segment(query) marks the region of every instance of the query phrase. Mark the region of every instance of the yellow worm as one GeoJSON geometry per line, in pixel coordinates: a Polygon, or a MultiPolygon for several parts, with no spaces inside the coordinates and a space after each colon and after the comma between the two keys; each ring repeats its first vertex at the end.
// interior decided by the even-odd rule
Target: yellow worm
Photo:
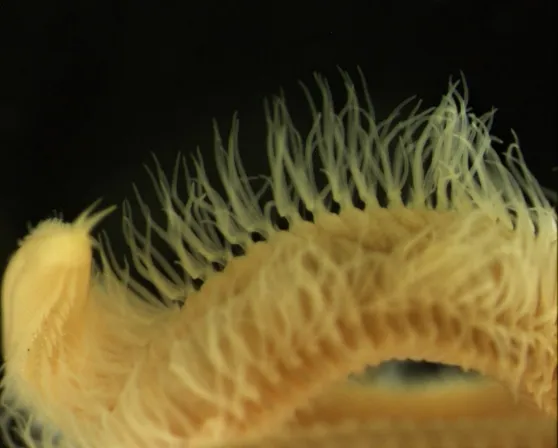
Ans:
{"type": "Polygon", "coordinates": [[[71,224],[52,219],[39,224],[21,243],[7,267],[2,286],[4,372],[2,401],[7,415],[18,424],[19,436],[31,447],[120,448],[263,447],[451,447],[550,448],[556,446],[557,342],[557,279],[556,214],[524,162],[516,140],[502,156],[496,153],[490,128],[494,114],[475,115],[467,109],[467,90],[453,83],[437,107],[421,111],[418,106],[404,118],[405,103],[383,121],[376,121],[365,85],[361,101],[351,80],[345,72],[346,102],[335,108],[326,80],[316,77],[322,103],[316,105],[306,89],[314,124],[304,135],[295,128],[282,97],[266,105],[268,174],[254,179],[242,165],[236,116],[228,140],[223,141],[216,128],[214,163],[221,185],[211,184],[201,156],[178,161],[173,176],[167,177],[158,164],[151,176],[167,221],[158,224],[138,193],[138,208],[148,226],[138,230],[129,205],[125,203],[123,229],[131,253],[129,264],[120,265],[107,242],[92,239],[91,230],[112,208],[97,213],[92,206],[71,224]],[[390,360],[423,360],[454,365],[483,374],[478,378],[396,388],[371,381],[348,381],[349,376],[390,360]],[[97,249],[101,263],[93,263],[93,251],[97,249]],[[171,248],[174,259],[161,255],[171,248]]]}

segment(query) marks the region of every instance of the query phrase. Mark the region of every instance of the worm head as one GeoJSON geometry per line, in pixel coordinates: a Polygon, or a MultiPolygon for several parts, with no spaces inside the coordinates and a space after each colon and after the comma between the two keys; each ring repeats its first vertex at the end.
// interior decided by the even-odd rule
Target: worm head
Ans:
{"type": "Polygon", "coordinates": [[[48,346],[54,344],[61,335],[67,317],[74,308],[82,306],[88,295],[92,263],[92,239],[89,232],[112,208],[92,214],[95,204],[84,212],[72,223],[66,223],[56,219],[43,221],[21,241],[18,249],[11,258],[3,278],[2,287],[3,349],[7,368],[24,361],[25,357],[35,340],[48,340],[48,346]]]}

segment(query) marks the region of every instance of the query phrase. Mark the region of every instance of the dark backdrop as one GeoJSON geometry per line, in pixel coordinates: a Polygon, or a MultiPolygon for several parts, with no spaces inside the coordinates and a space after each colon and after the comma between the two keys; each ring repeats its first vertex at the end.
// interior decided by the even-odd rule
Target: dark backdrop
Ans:
{"type": "MultiPolygon", "coordinates": [[[[118,204],[132,193],[131,182],[136,181],[144,192],[150,190],[142,165],[150,162],[150,152],[154,152],[169,169],[177,151],[212,150],[211,119],[216,118],[225,131],[234,110],[240,112],[242,151],[252,173],[265,169],[263,106],[263,98],[279,92],[280,87],[294,96],[291,111],[295,118],[303,106],[296,81],[311,82],[313,71],[320,71],[333,81],[334,95],[343,95],[336,69],[337,64],[355,75],[357,64],[365,72],[378,113],[385,113],[406,97],[417,94],[433,105],[445,91],[449,77],[465,73],[472,95],[471,105],[480,113],[497,106],[495,134],[509,140],[511,127],[518,133],[530,167],[546,186],[553,187],[551,167],[556,166],[556,22],[554,0],[464,1],[443,0],[250,2],[187,2],[56,0],[46,2],[16,0],[0,2],[0,261],[2,265],[29,222],[35,223],[58,209],[70,219],[99,196],[118,204]]],[[[116,215],[106,222],[114,239],[118,239],[119,220],[116,215]]]]}
{"type": "Polygon", "coordinates": [[[56,0],[48,2],[4,1],[0,7],[0,151],[0,263],[4,263],[17,238],[25,232],[25,223],[37,221],[57,210],[71,218],[97,197],[118,203],[131,194],[131,181],[139,182],[143,191],[150,190],[142,166],[154,151],[168,168],[177,151],[212,150],[211,119],[216,117],[225,132],[235,109],[240,112],[243,152],[252,172],[265,170],[265,155],[261,144],[264,130],[262,99],[283,89],[294,98],[291,108],[296,120],[297,111],[305,107],[296,81],[311,82],[313,71],[320,71],[333,80],[335,94],[342,96],[336,65],[356,74],[357,64],[363,69],[380,115],[414,93],[433,104],[444,93],[449,77],[464,72],[470,87],[473,107],[481,113],[496,105],[498,109],[495,133],[508,140],[510,127],[517,130],[530,167],[547,186],[551,186],[551,167],[556,165],[555,8],[553,0],[531,0],[454,2],[446,0],[398,1],[276,2],[183,2],[124,1],[56,0]]]}

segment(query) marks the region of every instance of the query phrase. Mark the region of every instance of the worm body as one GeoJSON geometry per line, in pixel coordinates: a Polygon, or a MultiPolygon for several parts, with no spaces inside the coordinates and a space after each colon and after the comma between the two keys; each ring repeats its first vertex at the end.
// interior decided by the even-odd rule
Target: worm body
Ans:
{"type": "Polygon", "coordinates": [[[376,121],[368,99],[359,102],[353,82],[344,74],[347,97],[343,108],[335,108],[326,81],[316,77],[323,98],[320,108],[309,99],[314,125],[305,137],[296,130],[283,98],[276,98],[267,109],[269,173],[260,184],[247,174],[241,160],[236,116],[227,142],[216,133],[214,159],[224,195],[210,182],[202,157],[179,161],[171,178],[159,166],[151,173],[158,198],[166,214],[166,222],[157,224],[139,194],[138,207],[148,227],[143,231],[135,226],[130,206],[125,204],[123,230],[131,251],[130,261],[151,290],[119,264],[109,246],[94,243],[89,231],[107,213],[88,210],[72,224],[49,221],[38,226],[16,251],[4,276],[2,294],[5,367],[4,402],[14,412],[20,410],[20,430],[29,445],[88,448],[291,447],[344,447],[483,446],[549,448],[556,444],[557,291],[556,214],[528,169],[515,142],[502,157],[494,150],[490,127],[492,115],[476,116],[467,109],[467,99],[453,83],[438,107],[422,111],[416,108],[400,120],[403,105],[384,121],[376,121]],[[485,378],[396,391],[375,382],[347,380],[353,374],[392,359],[413,359],[449,364],[481,373],[485,378]],[[175,260],[167,260],[153,241],[154,235],[172,250],[175,260]],[[37,438],[29,429],[34,421],[43,425],[44,434],[37,438]],[[100,266],[91,263],[93,245],[99,250],[100,266]]]}

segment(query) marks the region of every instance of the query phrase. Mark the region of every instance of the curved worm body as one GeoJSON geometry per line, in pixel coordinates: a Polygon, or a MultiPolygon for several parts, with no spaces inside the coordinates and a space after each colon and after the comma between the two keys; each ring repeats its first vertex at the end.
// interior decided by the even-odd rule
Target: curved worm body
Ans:
{"type": "Polygon", "coordinates": [[[352,447],[477,446],[548,448],[556,445],[557,317],[556,216],[514,142],[501,158],[492,147],[491,114],[478,117],[467,111],[466,100],[452,84],[438,107],[395,121],[401,107],[383,122],[375,121],[369,102],[362,106],[346,74],[347,103],[337,112],[325,80],[317,77],[323,100],[320,108],[309,99],[315,123],[307,136],[301,136],[293,125],[282,97],[267,107],[270,174],[261,184],[251,181],[240,160],[237,118],[226,146],[216,131],[215,161],[225,195],[209,182],[201,157],[178,165],[171,180],[158,167],[151,177],[167,217],[165,226],[152,221],[149,209],[138,194],[139,208],[149,225],[144,233],[134,226],[129,205],[125,206],[124,230],[136,272],[156,290],[156,295],[117,263],[108,245],[100,248],[101,266],[93,266],[91,229],[107,213],[88,210],[72,224],[50,221],[39,225],[16,250],[3,279],[2,294],[5,367],[4,403],[20,415],[21,432],[29,445],[89,448],[286,447],[352,447]],[[392,389],[373,383],[347,381],[349,375],[391,359],[414,359],[455,365],[482,373],[485,378],[409,389],[392,389]],[[178,271],[151,241],[155,234],[173,250],[178,271]],[[45,429],[39,441],[31,437],[29,428],[36,421],[45,429]],[[183,202],[179,182],[186,178],[183,202]],[[288,223],[280,228],[274,216],[288,223]]]}

